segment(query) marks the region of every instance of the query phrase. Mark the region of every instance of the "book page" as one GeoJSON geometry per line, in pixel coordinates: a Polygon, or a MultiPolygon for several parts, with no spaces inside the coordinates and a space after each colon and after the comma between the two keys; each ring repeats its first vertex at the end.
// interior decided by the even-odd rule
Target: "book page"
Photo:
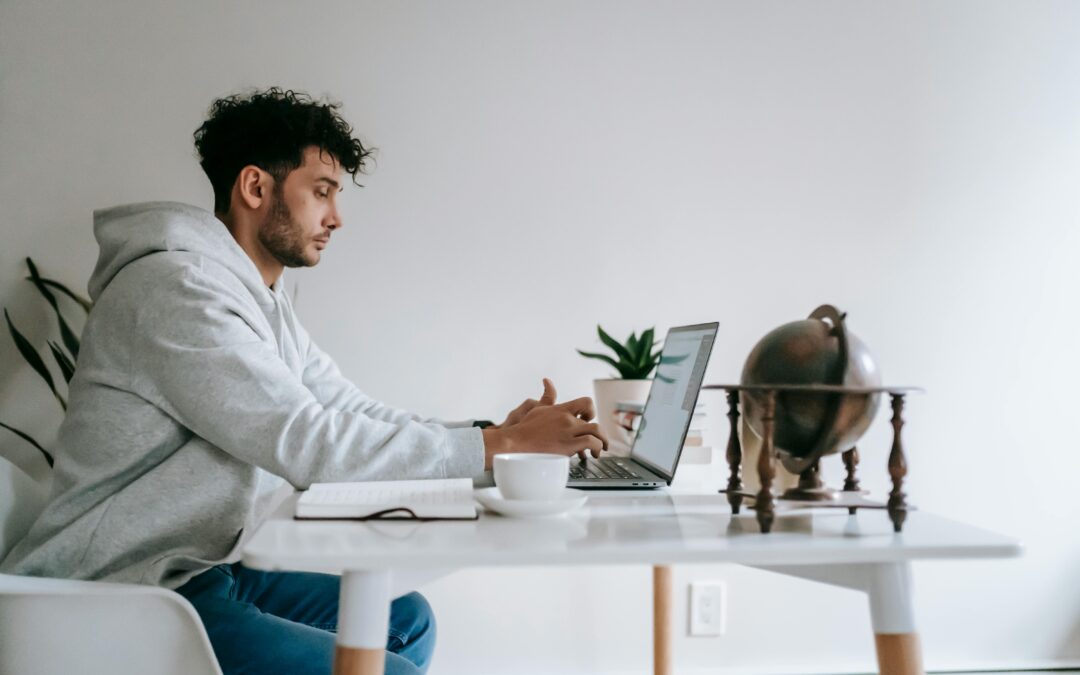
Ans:
{"type": "Polygon", "coordinates": [[[420,517],[438,517],[474,514],[472,480],[467,478],[453,479],[327,483],[314,484],[302,494],[297,504],[297,517],[360,517],[386,509],[402,507],[411,509],[420,517]]]}

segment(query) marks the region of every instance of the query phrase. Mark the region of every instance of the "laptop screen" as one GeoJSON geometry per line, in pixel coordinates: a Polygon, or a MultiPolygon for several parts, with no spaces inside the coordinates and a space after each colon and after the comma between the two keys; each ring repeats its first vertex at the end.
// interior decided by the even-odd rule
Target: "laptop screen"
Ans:
{"type": "Polygon", "coordinates": [[[632,449],[631,457],[668,477],[672,476],[688,430],[717,331],[718,323],[672,328],[666,337],[660,360],[632,449]]]}

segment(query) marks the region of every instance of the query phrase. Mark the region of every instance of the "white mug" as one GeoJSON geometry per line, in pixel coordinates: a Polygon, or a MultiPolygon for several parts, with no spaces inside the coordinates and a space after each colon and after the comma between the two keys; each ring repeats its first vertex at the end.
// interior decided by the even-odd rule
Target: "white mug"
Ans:
{"type": "Polygon", "coordinates": [[[548,501],[558,498],[566,486],[569,474],[569,457],[564,455],[541,453],[503,453],[495,455],[493,460],[494,480],[503,498],[510,500],[548,501]]]}

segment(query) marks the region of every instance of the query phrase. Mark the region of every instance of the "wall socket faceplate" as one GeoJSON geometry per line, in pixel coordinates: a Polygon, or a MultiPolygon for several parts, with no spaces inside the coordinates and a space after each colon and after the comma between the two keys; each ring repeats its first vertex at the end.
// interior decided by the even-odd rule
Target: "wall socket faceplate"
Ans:
{"type": "Polygon", "coordinates": [[[724,635],[726,629],[726,609],[727,593],[726,582],[717,580],[693,581],[689,587],[689,635],[693,637],[712,637],[724,635]]]}

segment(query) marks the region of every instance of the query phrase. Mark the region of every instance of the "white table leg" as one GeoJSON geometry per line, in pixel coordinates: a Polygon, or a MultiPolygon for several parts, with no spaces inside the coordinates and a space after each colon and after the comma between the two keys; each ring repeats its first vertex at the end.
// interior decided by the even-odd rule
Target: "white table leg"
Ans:
{"type": "Polygon", "coordinates": [[[389,571],[347,571],[342,574],[339,607],[338,628],[334,667],[334,675],[384,675],[385,661],[385,648],[388,633],[391,596],[391,575],[389,571]]]}
{"type": "Polygon", "coordinates": [[[906,562],[853,564],[754,566],[758,568],[840,587],[863,591],[868,595],[880,675],[924,675],[920,648],[914,621],[910,564],[906,562]]]}
{"type": "Polygon", "coordinates": [[[907,562],[871,565],[866,566],[867,586],[880,675],[920,675],[924,673],[918,637],[915,626],[912,600],[910,566],[907,562]]]}

